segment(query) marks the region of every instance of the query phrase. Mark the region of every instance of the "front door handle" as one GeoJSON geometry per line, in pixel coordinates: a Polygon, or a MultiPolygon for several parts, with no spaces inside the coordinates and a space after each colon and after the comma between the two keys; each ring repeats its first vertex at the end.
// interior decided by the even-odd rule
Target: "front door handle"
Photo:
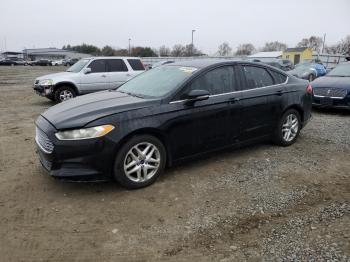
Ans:
{"type": "Polygon", "coordinates": [[[106,75],[101,75],[101,77],[106,77],[106,75]]]}
{"type": "Polygon", "coordinates": [[[278,92],[277,90],[275,94],[279,96],[280,96],[284,93],[280,90],[278,90],[278,92]]]}

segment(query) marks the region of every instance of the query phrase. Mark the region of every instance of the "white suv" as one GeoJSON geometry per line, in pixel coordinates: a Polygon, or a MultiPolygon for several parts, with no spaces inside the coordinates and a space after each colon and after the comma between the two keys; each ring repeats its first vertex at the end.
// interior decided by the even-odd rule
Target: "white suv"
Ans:
{"type": "Polygon", "coordinates": [[[64,72],[46,75],[36,79],[33,87],[37,94],[44,96],[54,101],[59,102],[67,100],[76,96],[108,89],[114,89],[145,70],[144,66],[139,58],[131,57],[93,57],[80,60],[64,72]]]}

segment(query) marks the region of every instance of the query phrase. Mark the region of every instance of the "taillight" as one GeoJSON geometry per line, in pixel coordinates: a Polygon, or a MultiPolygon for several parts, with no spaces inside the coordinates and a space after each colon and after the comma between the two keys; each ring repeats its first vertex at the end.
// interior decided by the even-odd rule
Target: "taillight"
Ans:
{"type": "Polygon", "coordinates": [[[306,89],[306,93],[311,94],[312,94],[312,88],[311,84],[309,84],[306,89]]]}

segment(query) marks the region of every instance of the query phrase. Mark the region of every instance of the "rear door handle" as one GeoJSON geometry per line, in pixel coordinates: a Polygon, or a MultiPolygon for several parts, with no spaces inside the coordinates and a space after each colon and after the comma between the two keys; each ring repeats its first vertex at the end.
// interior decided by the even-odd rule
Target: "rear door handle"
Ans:
{"type": "Polygon", "coordinates": [[[232,103],[238,102],[240,99],[236,97],[233,97],[228,100],[232,103]]]}
{"type": "Polygon", "coordinates": [[[106,75],[101,75],[101,77],[106,77],[106,75]]]}

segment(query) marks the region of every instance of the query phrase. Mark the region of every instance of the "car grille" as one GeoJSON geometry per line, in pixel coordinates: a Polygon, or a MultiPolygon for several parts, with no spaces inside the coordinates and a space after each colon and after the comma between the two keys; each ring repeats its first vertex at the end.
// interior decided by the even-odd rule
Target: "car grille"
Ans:
{"type": "Polygon", "coordinates": [[[346,89],[338,88],[315,88],[313,91],[314,95],[318,96],[331,97],[343,98],[347,95],[347,91],[346,89]]]}
{"type": "Polygon", "coordinates": [[[36,143],[37,143],[41,150],[48,154],[52,153],[54,148],[54,145],[45,133],[37,127],[36,128],[36,138],[35,136],[36,143]]]}

